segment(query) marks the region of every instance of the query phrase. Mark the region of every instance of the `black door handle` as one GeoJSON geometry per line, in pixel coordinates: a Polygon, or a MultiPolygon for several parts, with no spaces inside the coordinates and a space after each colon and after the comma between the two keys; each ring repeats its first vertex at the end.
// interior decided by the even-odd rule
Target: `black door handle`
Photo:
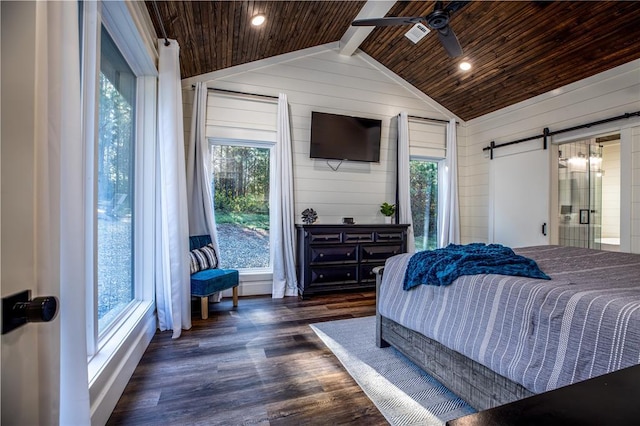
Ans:
{"type": "Polygon", "coordinates": [[[547,236],[546,228],[547,224],[545,223],[543,223],[542,226],[541,231],[544,236],[547,236]]]}
{"type": "Polygon", "coordinates": [[[5,334],[29,322],[48,322],[54,319],[58,312],[58,299],[54,296],[38,297],[31,299],[31,290],[24,291],[7,297],[2,298],[2,334],[5,334]]]}

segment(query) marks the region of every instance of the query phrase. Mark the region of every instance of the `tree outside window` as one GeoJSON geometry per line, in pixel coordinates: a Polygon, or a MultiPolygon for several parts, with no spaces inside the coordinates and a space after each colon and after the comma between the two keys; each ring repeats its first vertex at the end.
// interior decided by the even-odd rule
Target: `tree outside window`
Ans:
{"type": "Polygon", "coordinates": [[[104,28],[102,34],[99,85],[99,101],[97,165],[97,290],[98,304],[97,308],[98,332],[102,333],[118,316],[134,298],[133,271],[133,208],[134,193],[133,189],[135,152],[135,96],[136,78],[104,28]]]}
{"type": "Polygon", "coordinates": [[[419,159],[411,159],[410,164],[410,194],[412,217],[416,251],[431,250],[437,248],[438,193],[438,161],[419,159]]]}
{"type": "Polygon", "coordinates": [[[221,267],[239,269],[258,269],[270,267],[270,220],[269,209],[271,148],[256,146],[223,145],[213,144],[211,150],[213,170],[212,189],[214,196],[214,206],[220,251],[221,267]]]}

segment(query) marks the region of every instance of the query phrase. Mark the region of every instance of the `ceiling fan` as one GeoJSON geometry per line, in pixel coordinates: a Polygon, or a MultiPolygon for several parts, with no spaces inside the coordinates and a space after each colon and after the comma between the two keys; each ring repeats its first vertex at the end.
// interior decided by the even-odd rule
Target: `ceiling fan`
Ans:
{"type": "Polygon", "coordinates": [[[453,30],[449,25],[451,15],[466,5],[469,1],[450,1],[447,6],[443,8],[443,1],[436,1],[433,11],[426,16],[414,17],[389,17],[365,19],[356,20],[352,22],[352,26],[389,26],[413,24],[420,23],[426,25],[429,29],[437,31],[441,43],[451,58],[459,57],[463,52],[458,40],[453,30]]]}

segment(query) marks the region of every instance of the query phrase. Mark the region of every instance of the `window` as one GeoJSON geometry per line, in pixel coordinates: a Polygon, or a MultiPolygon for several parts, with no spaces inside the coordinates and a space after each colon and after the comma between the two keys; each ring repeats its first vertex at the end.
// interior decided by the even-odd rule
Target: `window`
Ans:
{"type": "Polygon", "coordinates": [[[439,190],[444,159],[446,154],[446,126],[428,119],[410,118],[409,123],[409,139],[410,169],[409,173],[411,208],[416,251],[436,249],[438,245],[438,219],[440,211],[439,206],[439,190]]]}
{"type": "Polygon", "coordinates": [[[439,164],[437,160],[417,158],[410,158],[410,192],[412,219],[416,251],[427,250],[432,250],[437,248],[437,244],[438,230],[437,226],[438,220],[438,202],[439,164]]]}
{"type": "Polygon", "coordinates": [[[270,242],[270,216],[269,212],[272,162],[272,143],[258,142],[214,141],[211,146],[212,191],[220,251],[220,264],[222,268],[247,269],[271,269],[270,242]]]}
{"type": "Polygon", "coordinates": [[[154,311],[154,274],[156,270],[154,251],[147,249],[155,234],[155,193],[156,125],[154,112],[156,108],[157,70],[148,44],[142,41],[145,30],[136,24],[147,13],[144,4],[133,2],[87,2],[80,2],[81,68],[81,90],[83,106],[83,137],[84,141],[85,223],[78,226],[78,232],[83,233],[86,243],[86,278],[87,304],[86,308],[87,366],[93,423],[105,424],[115,403],[138,360],[136,356],[146,348],[155,330],[154,311]]]}
{"type": "Polygon", "coordinates": [[[102,334],[134,298],[134,243],[133,239],[134,229],[133,204],[134,206],[135,125],[136,77],[109,35],[103,26],[101,37],[98,112],[98,141],[96,173],[97,177],[97,305],[98,334],[102,334]]]}
{"type": "Polygon", "coordinates": [[[81,81],[83,104],[83,131],[85,142],[86,221],[82,232],[86,232],[87,296],[87,342],[89,373],[90,380],[100,374],[111,374],[113,370],[107,366],[125,338],[131,333],[144,327],[143,319],[153,316],[153,280],[154,262],[153,251],[144,250],[143,242],[153,240],[155,153],[155,119],[147,112],[156,107],[157,70],[145,50],[131,43],[139,37],[125,4],[118,2],[82,2],[80,24],[82,40],[81,81]]]}

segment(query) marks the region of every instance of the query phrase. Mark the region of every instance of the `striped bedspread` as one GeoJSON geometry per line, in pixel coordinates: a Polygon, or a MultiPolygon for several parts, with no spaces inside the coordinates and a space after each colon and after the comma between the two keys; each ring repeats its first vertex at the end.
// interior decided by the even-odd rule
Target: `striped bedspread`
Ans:
{"type": "Polygon", "coordinates": [[[379,310],[382,315],[447,346],[537,393],[553,389],[640,363],[640,255],[592,250],[572,247],[538,246],[514,249],[517,254],[534,259],[551,280],[546,280],[489,274],[460,277],[449,286],[443,287],[420,285],[406,292],[402,287],[405,270],[411,254],[403,254],[387,259],[379,297],[379,310]]]}

